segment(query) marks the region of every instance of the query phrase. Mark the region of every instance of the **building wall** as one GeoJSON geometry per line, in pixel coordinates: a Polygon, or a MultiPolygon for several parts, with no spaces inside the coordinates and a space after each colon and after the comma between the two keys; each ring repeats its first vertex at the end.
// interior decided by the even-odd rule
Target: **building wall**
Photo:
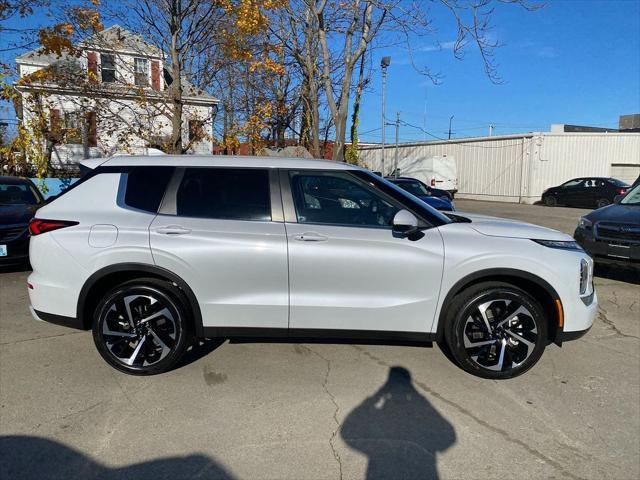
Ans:
{"type": "MultiPolygon", "coordinates": [[[[532,134],[432,142],[400,145],[398,149],[398,161],[400,172],[409,164],[431,156],[452,156],[456,159],[458,174],[458,198],[512,202],[533,203],[539,200],[544,190],[575,177],[586,176],[611,176],[612,164],[638,165],[640,174],[640,134],[592,133],[537,133],[532,134]]],[[[381,146],[370,146],[360,149],[360,163],[374,171],[381,171],[381,146]]],[[[393,170],[395,146],[388,146],[385,150],[385,173],[389,174],[393,170]]]]}

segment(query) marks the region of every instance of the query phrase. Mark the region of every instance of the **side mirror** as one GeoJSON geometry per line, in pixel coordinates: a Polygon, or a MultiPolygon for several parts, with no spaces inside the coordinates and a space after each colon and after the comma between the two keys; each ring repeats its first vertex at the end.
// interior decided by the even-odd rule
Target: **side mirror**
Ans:
{"type": "Polygon", "coordinates": [[[392,222],[393,228],[393,232],[401,234],[404,236],[409,236],[415,234],[418,230],[418,220],[416,216],[412,213],[404,209],[397,212],[394,217],[392,222]]]}
{"type": "Polygon", "coordinates": [[[619,194],[614,197],[614,202],[615,204],[619,204],[622,199],[623,199],[625,195],[619,194]]]}

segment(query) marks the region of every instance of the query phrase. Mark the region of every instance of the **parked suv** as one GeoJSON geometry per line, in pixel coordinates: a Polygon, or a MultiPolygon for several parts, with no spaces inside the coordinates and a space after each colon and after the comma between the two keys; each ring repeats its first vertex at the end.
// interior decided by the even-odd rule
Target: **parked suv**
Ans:
{"type": "Polygon", "coordinates": [[[27,280],[34,318],[83,329],[91,328],[98,351],[111,366],[130,374],[155,374],[173,367],[195,337],[264,337],[362,339],[380,341],[438,342],[463,369],[480,377],[500,379],[519,375],[535,365],[548,344],[580,337],[591,327],[598,307],[592,281],[593,262],[570,236],[541,227],[489,218],[478,222],[455,222],[393,184],[366,170],[340,163],[305,159],[170,156],[110,158],[40,211],[31,224],[31,259],[34,271],[27,280]]]}
{"type": "Polygon", "coordinates": [[[616,203],[594,211],[580,218],[579,223],[574,234],[576,241],[593,257],[599,262],[615,263],[620,262],[630,265],[640,266],[640,183],[628,192],[625,196],[616,198],[616,203]]]}

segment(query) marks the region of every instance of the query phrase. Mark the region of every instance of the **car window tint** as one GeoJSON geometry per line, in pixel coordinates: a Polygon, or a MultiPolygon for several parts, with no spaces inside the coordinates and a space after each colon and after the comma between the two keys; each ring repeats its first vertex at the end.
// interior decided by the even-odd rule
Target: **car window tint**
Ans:
{"type": "Polygon", "coordinates": [[[34,191],[32,186],[27,184],[19,184],[13,183],[11,184],[0,184],[0,204],[5,205],[16,205],[20,204],[27,205],[35,205],[39,203],[39,198],[36,192],[34,191]]]}
{"type": "Polygon", "coordinates": [[[269,178],[268,169],[198,168],[187,168],[177,193],[176,202],[176,209],[177,215],[190,217],[235,220],[271,221],[271,213],[269,178]]]}
{"type": "Polygon", "coordinates": [[[583,181],[583,179],[573,179],[575,180],[571,180],[562,185],[562,187],[572,187],[579,186],[583,181]]]}
{"type": "Polygon", "coordinates": [[[174,170],[173,167],[146,166],[144,167],[134,167],[127,175],[126,189],[124,202],[128,206],[149,212],[156,213],[161,202],[168,183],[174,170]]]}
{"type": "Polygon", "coordinates": [[[360,180],[339,172],[328,174],[322,173],[290,172],[292,192],[299,223],[312,223],[357,226],[374,227],[389,227],[395,214],[400,210],[400,206],[389,201],[360,180]]]}

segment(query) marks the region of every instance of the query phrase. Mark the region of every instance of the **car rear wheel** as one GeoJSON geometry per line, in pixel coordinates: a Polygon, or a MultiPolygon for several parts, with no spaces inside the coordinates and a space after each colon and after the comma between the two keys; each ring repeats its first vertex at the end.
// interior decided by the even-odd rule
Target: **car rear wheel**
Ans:
{"type": "Polygon", "coordinates": [[[596,203],[597,207],[600,208],[604,207],[612,203],[607,199],[605,198],[600,198],[602,199],[598,199],[596,203]]]}
{"type": "Polygon", "coordinates": [[[482,378],[503,379],[515,377],[530,369],[540,358],[545,348],[547,339],[547,320],[539,303],[532,297],[522,290],[509,284],[498,282],[486,282],[472,287],[462,292],[448,310],[449,315],[445,327],[445,339],[451,355],[462,369],[482,378]]]}
{"type": "Polygon", "coordinates": [[[191,339],[191,333],[187,319],[186,303],[179,292],[168,283],[155,279],[149,278],[129,281],[114,288],[101,299],[95,310],[93,326],[93,336],[96,347],[103,358],[113,367],[126,373],[137,375],[150,375],[164,372],[172,368],[179,360],[187,348],[191,339]]]}
{"type": "Polygon", "coordinates": [[[545,197],[544,198],[544,202],[546,206],[552,207],[557,206],[557,201],[556,197],[552,196],[547,196],[545,197]]]}

